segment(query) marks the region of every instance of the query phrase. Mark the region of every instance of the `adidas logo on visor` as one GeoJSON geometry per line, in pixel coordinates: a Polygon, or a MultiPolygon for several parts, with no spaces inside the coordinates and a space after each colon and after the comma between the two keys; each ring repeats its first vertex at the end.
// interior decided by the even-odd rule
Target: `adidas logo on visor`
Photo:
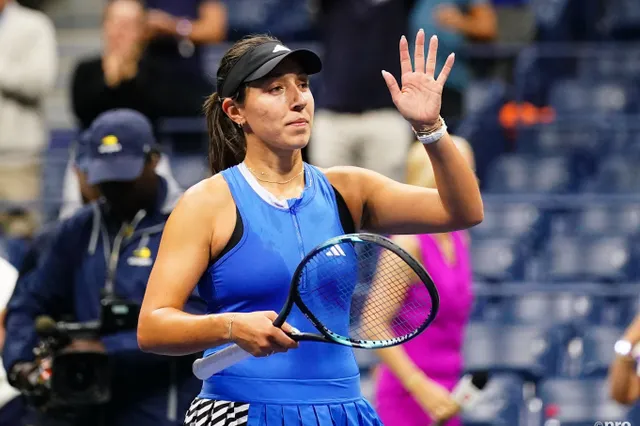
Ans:
{"type": "Polygon", "coordinates": [[[276,45],[273,50],[272,53],[275,53],[283,51],[290,51],[290,49],[284,46],[280,45],[276,45]]]}

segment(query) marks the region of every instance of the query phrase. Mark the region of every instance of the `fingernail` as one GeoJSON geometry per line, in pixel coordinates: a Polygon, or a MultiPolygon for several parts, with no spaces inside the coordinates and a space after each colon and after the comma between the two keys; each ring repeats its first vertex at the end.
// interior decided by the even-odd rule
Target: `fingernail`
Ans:
{"type": "Polygon", "coordinates": [[[386,72],[385,70],[382,70],[381,73],[383,77],[384,77],[384,76],[386,72]]]}
{"type": "Polygon", "coordinates": [[[401,39],[406,41],[406,38],[403,34],[401,38],[401,39]]]}
{"type": "Polygon", "coordinates": [[[420,27],[419,32],[423,32],[424,34],[424,30],[425,29],[421,28],[420,27]]]}

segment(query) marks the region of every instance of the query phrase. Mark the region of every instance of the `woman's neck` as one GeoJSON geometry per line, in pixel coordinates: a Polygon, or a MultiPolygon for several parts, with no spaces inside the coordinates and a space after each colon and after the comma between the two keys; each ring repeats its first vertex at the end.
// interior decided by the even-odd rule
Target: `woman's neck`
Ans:
{"type": "Polygon", "coordinates": [[[302,159],[301,150],[275,152],[262,144],[250,144],[247,145],[247,150],[244,162],[249,170],[263,187],[279,199],[298,198],[303,191],[305,184],[304,167],[302,159]]]}

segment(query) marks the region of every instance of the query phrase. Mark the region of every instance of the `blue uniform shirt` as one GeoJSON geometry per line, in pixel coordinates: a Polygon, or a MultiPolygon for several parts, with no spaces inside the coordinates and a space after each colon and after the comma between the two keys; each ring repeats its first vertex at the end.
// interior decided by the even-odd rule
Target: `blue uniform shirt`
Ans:
{"type": "MultiPolygon", "coordinates": [[[[334,190],[324,175],[315,167],[305,164],[306,186],[301,197],[278,205],[275,201],[269,201],[270,194],[260,186],[243,164],[222,172],[231,192],[243,222],[243,234],[238,244],[211,265],[199,285],[199,294],[207,301],[209,313],[250,312],[268,310],[280,311],[285,302],[293,273],[303,257],[315,247],[328,239],[345,233],[341,223],[334,190]]],[[[267,357],[247,359],[217,374],[205,381],[200,398],[261,403],[296,404],[327,404],[360,400],[362,396],[360,391],[359,370],[351,348],[337,345],[302,341],[299,348],[267,357]]],[[[295,306],[286,322],[303,331],[317,331],[295,306]]],[[[222,348],[206,351],[211,353],[222,348]]]]}

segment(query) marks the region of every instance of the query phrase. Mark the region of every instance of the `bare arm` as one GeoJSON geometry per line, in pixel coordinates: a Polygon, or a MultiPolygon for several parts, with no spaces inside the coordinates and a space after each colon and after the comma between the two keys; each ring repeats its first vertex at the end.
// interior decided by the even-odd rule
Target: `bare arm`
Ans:
{"type": "Polygon", "coordinates": [[[151,272],[141,310],[138,328],[138,342],[141,350],[166,355],[181,355],[195,353],[208,348],[228,343],[228,315],[193,315],[183,311],[184,306],[207,267],[210,257],[214,218],[217,209],[216,200],[209,195],[208,186],[214,186],[206,180],[187,191],[174,210],[165,226],[158,254],[151,272]]]}
{"type": "Polygon", "coordinates": [[[496,38],[497,34],[497,18],[494,7],[487,2],[481,1],[471,6],[468,13],[463,13],[456,5],[446,4],[440,6],[435,13],[435,18],[441,26],[463,35],[468,38],[480,41],[490,41],[496,38]]]}
{"type": "MultiPolygon", "coordinates": [[[[610,367],[608,382],[609,380],[611,398],[622,404],[632,404],[640,398],[640,377],[638,377],[636,370],[636,364],[632,357],[628,357],[616,356],[610,367]]],[[[622,339],[631,342],[632,346],[640,343],[640,316],[637,316],[632,323],[627,329],[622,339]]]]}
{"type": "MultiPolygon", "coordinates": [[[[190,28],[184,28],[189,31],[186,36],[194,43],[199,44],[209,44],[221,42],[226,38],[227,30],[227,15],[226,8],[222,1],[205,1],[199,8],[199,15],[197,19],[189,21],[190,28]]],[[[148,22],[151,32],[149,35],[160,34],[168,35],[176,37],[183,35],[178,32],[181,19],[159,10],[150,10],[148,17],[148,22]]]]}
{"type": "Polygon", "coordinates": [[[209,44],[213,43],[217,43],[225,40],[227,32],[227,14],[226,9],[222,1],[209,1],[203,3],[199,9],[199,18],[192,22],[192,31],[189,38],[195,43],[209,44]]]}
{"type": "Polygon", "coordinates": [[[460,31],[466,36],[478,40],[490,41],[496,38],[497,34],[497,17],[494,9],[491,4],[485,3],[487,4],[479,4],[470,8],[469,12],[461,22],[460,31]]]}
{"type": "Polygon", "coordinates": [[[614,360],[609,371],[609,378],[611,398],[622,404],[630,405],[640,398],[640,379],[637,375],[635,361],[617,356],[614,360]]]}
{"type": "Polygon", "coordinates": [[[232,342],[236,343],[243,349],[255,356],[263,356],[297,347],[297,343],[286,335],[284,331],[291,331],[290,325],[284,324],[282,329],[272,326],[277,314],[273,312],[231,313],[195,315],[184,312],[184,305],[208,266],[211,258],[215,258],[228,241],[235,223],[235,207],[231,200],[231,196],[222,176],[218,175],[198,184],[188,190],[176,207],[166,225],[156,260],[150,276],[142,306],[138,326],[138,344],[143,351],[166,355],[184,355],[198,352],[232,342]]]}
{"type": "MultiPolygon", "coordinates": [[[[483,206],[476,175],[446,132],[438,141],[424,145],[431,161],[435,176],[437,191],[401,184],[374,172],[358,169],[351,169],[356,176],[353,180],[359,189],[363,210],[363,227],[380,232],[399,234],[414,234],[451,231],[468,228],[483,221],[483,206]]],[[[425,61],[425,34],[421,29],[416,36],[415,59],[412,65],[406,38],[401,38],[399,48],[402,77],[400,86],[394,76],[384,70],[382,74],[397,109],[414,129],[432,134],[441,130],[440,117],[443,88],[456,59],[454,54],[449,55],[439,76],[435,77],[438,40],[436,36],[430,37],[428,53],[425,61]]]]}
{"type": "Polygon", "coordinates": [[[438,142],[425,147],[432,163],[436,179],[437,190],[403,184],[392,180],[374,172],[362,170],[354,170],[360,177],[360,183],[363,189],[362,196],[364,212],[363,228],[385,233],[406,234],[415,234],[439,232],[448,232],[471,227],[483,221],[483,204],[475,174],[447,134],[438,142]]]}

